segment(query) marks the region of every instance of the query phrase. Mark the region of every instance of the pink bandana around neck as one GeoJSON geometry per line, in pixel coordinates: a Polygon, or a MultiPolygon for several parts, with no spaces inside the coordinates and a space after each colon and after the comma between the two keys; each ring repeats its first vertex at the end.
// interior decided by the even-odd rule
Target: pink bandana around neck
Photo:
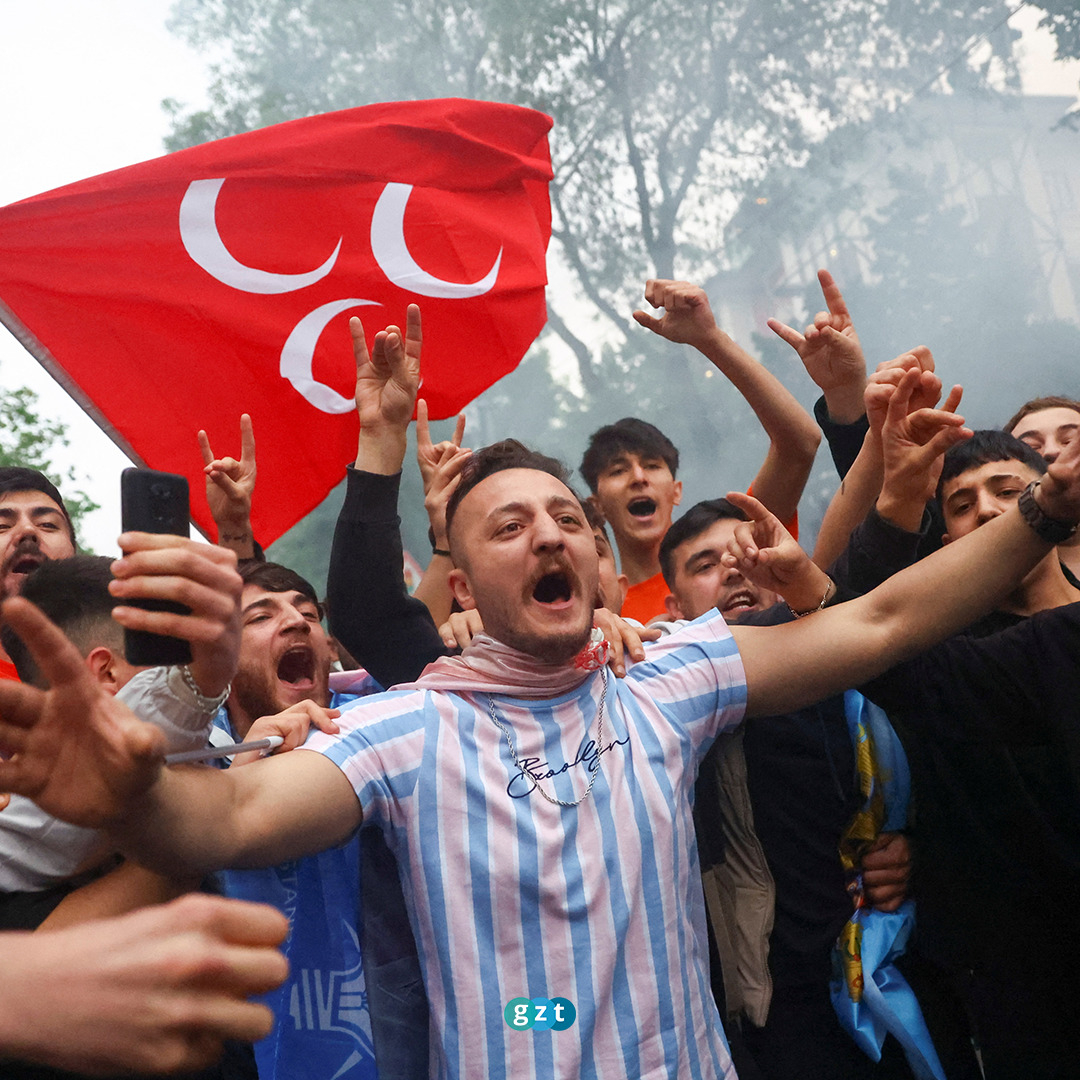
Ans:
{"type": "Polygon", "coordinates": [[[416,682],[395,686],[399,690],[415,689],[503,694],[514,697],[545,698],[569,692],[582,683],[590,673],[600,669],[608,662],[608,646],[600,631],[594,627],[589,641],[570,662],[557,665],[545,664],[484,634],[477,635],[460,655],[443,657],[428,665],[416,682]]]}

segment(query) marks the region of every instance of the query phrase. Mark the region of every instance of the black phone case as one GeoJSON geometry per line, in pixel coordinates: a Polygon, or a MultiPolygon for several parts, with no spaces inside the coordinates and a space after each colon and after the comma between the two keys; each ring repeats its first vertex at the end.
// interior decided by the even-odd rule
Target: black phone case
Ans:
{"type": "MultiPolygon", "coordinates": [[[[189,536],[189,493],[187,479],[180,475],[145,469],[128,468],[121,473],[121,502],[123,530],[189,536]]],[[[140,666],[157,666],[189,663],[192,657],[189,643],[182,638],[125,629],[125,655],[128,662],[140,666]]],[[[146,599],[125,601],[129,605],[151,611],[170,611],[186,615],[190,609],[175,602],[146,599]]]]}

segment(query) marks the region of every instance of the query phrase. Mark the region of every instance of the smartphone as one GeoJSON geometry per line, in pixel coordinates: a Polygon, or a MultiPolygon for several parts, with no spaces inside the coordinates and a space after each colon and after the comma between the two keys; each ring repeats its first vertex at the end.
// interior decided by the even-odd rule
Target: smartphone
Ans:
{"type": "MultiPolygon", "coordinates": [[[[121,473],[121,505],[123,530],[189,536],[190,527],[189,492],[187,479],[180,475],[146,469],[128,468],[121,473]]],[[[130,664],[142,666],[159,666],[189,663],[192,659],[189,643],[183,639],[125,628],[125,657],[130,664]]],[[[169,611],[186,615],[190,609],[176,602],[151,599],[125,600],[128,605],[151,611],[169,611]]]]}

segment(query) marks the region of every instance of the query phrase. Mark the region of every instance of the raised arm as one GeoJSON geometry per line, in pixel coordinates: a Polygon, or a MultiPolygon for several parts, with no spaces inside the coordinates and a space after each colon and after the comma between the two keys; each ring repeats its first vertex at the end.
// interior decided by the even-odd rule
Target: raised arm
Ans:
{"type": "Polygon", "coordinates": [[[3,605],[2,616],[24,640],[51,686],[48,691],[9,682],[0,685],[0,752],[10,757],[0,761],[0,789],[24,795],[55,816],[75,824],[106,829],[118,848],[153,870],[171,874],[200,873],[228,866],[269,865],[328,847],[346,838],[360,823],[362,811],[350,784],[338,767],[318,753],[295,752],[227,772],[203,766],[165,768],[164,739],[159,729],[143,722],[94,680],[73,645],[35,606],[16,597],[3,605]]]}
{"type": "Polygon", "coordinates": [[[794,516],[820,441],[820,432],[812,418],[777,378],[718,327],[703,289],[685,282],[650,280],[646,283],[645,298],[653,307],[665,309],[660,319],[638,309],[632,315],[639,324],[670,341],[692,345],[712,362],[738,390],[753,410],[771,442],[766,457],[753,482],[754,494],[784,521],[794,516]]]}
{"type": "MultiPolygon", "coordinates": [[[[1017,506],[893,577],[865,596],[776,628],[732,627],[747,671],[749,715],[770,715],[790,711],[865,681],[953,634],[996,606],[1052,548],[1022,518],[1017,506]]],[[[1080,521],[1080,441],[1052,465],[1034,493],[1037,504],[1049,518],[1072,523],[1080,521]]],[[[750,508],[743,502],[757,521],[766,516],[763,508],[750,508]]]]}
{"type": "Polygon", "coordinates": [[[439,627],[449,619],[454,600],[448,582],[448,575],[453,568],[446,530],[446,507],[450,496],[457,485],[461,469],[471,454],[470,449],[460,447],[465,429],[465,414],[458,415],[452,438],[436,444],[432,442],[426,402],[422,398],[417,401],[417,458],[424,487],[425,505],[429,520],[433,551],[432,558],[414,596],[426,605],[435,624],[439,627]]]}
{"type": "Polygon", "coordinates": [[[349,321],[357,367],[356,400],[361,427],[355,466],[348,471],[346,497],[336,525],[328,578],[330,632],[385,687],[415,679],[428,662],[446,653],[425,604],[409,596],[404,585],[400,523],[397,513],[398,486],[406,448],[407,430],[418,390],[422,339],[419,307],[410,304],[405,335],[395,326],[377,334],[369,356],[360,319],[349,321]]]}

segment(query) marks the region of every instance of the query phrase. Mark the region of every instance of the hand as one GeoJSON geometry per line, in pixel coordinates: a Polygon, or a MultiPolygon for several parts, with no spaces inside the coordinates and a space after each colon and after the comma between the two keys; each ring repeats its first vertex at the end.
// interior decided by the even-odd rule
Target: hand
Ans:
{"type": "Polygon", "coordinates": [[[232,547],[240,557],[253,557],[254,550],[250,519],[252,500],[256,477],[255,446],[251,416],[245,413],[241,417],[241,457],[239,461],[231,457],[217,459],[213,453],[205,430],[197,432],[204,465],[207,499],[212,516],[218,528],[219,542],[232,547]]]}
{"type": "Polygon", "coordinates": [[[119,599],[149,598],[173,601],[189,608],[191,613],[154,612],[124,605],[113,608],[113,618],[127,629],[142,630],[183,638],[190,642],[192,651],[191,673],[204,696],[214,697],[223,692],[235,673],[239,654],[241,629],[239,607],[243,583],[237,571],[235,553],[225,548],[165,534],[127,533],[118,538],[124,556],[112,564],[114,579],[109,586],[111,594],[119,599]]]}
{"type": "Polygon", "coordinates": [[[741,492],[729,492],[727,498],[746,513],[751,520],[737,524],[727,553],[720,557],[726,567],[736,569],[748,580],[760,587],[778,593],[795,611],[807,611],[816,607],[831,586],[831,579],[811,561],[810,557],[775,516],[758,500],[741,492]]]}
{"type": "Polygon", "coordinates": [[[950,447],[970,437],[973,433],[963,425],[963,418],[954,412],[962,395],[962,387],[953,387],[942,409],[911,408],[923,385],[925,374],[915,367],[903,373],[897,386],[891,390],[881,434],[884,469],[884,479],[877,510],[882,516],[911,531],[918,530],[926,501],[933,496],[945,451],[950,447]]]}
{"type": "Polygon", "coordinates": [[[0,607],[0,617],[22,638],[51,688],[47,691],[11,681],[0,681],[0,753],[10,757],[0,761],[0,791],[25,795],[48,813],[73,824],[99,829],[119,819],[133,801],[153,785],[164,763],[165,737],[159,728],[141,721],[94,679],[75,646],[32,604],[17,596],[0,607]]]}
{"type": "Polygon", "coordinates": [[[58,931],[1,935],[5,974],[0,985],[0,1052],[81,1073],[154,1072],[203,1069],[220,1058],[224,1039],[258,1040],[271,1032],[272,1014],[266,1006],[246,1001],[248,995],[270,991],[285,979],[289,966],[277,948],[289,929],[285,917],[269,906],[192,893],[176,901],[58,931]]]}
{"type": "Polygon", "coordinates": [[[474,637],[484,632],[483,622],[478,612],[474,609],[452,613],[449,618],[439,629],[439,634],[445,646],[450,649],[464,649],[468,647],[474,637]]]}
{"type": "MultiPolygon", "coordinates": [[[[421,397],[416,403],[417,447],[417,457],[425,494],[430,490],[438,465],[460,448],[466,425],[466,418],[463,413],[458,415],[454,433],[451,439],[441,441],[437,444],[432,444],[426,401],[421,397]]],[[[469,450],[465,449],[461,452],[468,454],[469,450]]]]}
{"type": "Polygon", "coordinates": [[[420,380],[420,363],[422,340],[420,308],[415,304],[410,304],[407,310],[406,332],[403,339],[399,326],[392,325],[376,334],[372,351],[368,352],[361,320],[354,315],[349,322],[356,365],[355,401],[362,429],[369,431],[385,427],[405,429],[412,417],[420,380]]]}
{"type": "Polygon", "coordinates": [[[718,329],[705,292],[702,288],[687,282],[649,279],[646,283],[644,295],[646,300],[655,308],[664,308],[664,315],[658,319],[640,310],[633,311],[633,317],[640,325],[673,342],[687,344],[700,348],[718,329]]]}
{"type": "Polygon", "coordinates": [[[907,897],[911,862],[910,847],[906,836],[900,833],[881,833],[863,857],[861,867],[863,878],[864,901],[867,905],[886,912],[895,911],[907,897]]]}
{"type": "Polygon", "coordinates": [[[817,273],[828,311],[817,312],[813,323],[802,334],[776,319],[769,319],[766,325],[798,353],[809,375],[826,396],[830,417],[841,422],[853,422],[861,413],[861,396],[866,383],[866,363],[859,339],[842,294],[829,272],[823,269],[817,273]]]}
{"type": "Polygon", "coordinates": [[[431,442],[427,405],[423,398],[417,402],[417,456],[424,487],[425,503],[435,547],[447,551],[446,508],[450,496],[457,486],[461,470],[471,455],[471,450],[460,446],[465,428],[465,414],[458,415],[454,436],[435,445],[431,442]]]}
{"type": "MultiPolygon", "coordinates": [[[[282,745],[273,750],[272,754],[283,753],[296,748],[304,742],[312,725],[326,734],[337,734],[340,728],[334,721],[340,714],[340,709],[323,707],[310,700],[303,700],[276,714],[261,717],[255,720],[245,737],[245,741],[255,741],[272,736],[281,736],[284,740],[282,745]]],[[[261,759],[266,754],[257,750],[235,755],[230,768],[236,768],[261,759]]]]}
{"type": "Polygon", "coordinates": [[[661,632],[654,628],[638,628],[607,609],[602,607],[594,610],[594,625],[602,631],[609,648],[608,666],[616,677],[621,678],[626,675],[626,658],[633,662],[639,662],[645,658],[643,641],[653,641],[660,637],[661,632]]]}
{"type": "Polygon", "coordinates": [[[880,436],[893,390],[898,384],[908,370],[917,370],[921,373],[919,381],[912,393],[910,410],[935,407],[940,399],[942,382],[935,372],[934,357],[926,346],[918,346],[893,359],[880,364],[868,381],[865,392],[865,409],[871,430],[880,436]]]}

